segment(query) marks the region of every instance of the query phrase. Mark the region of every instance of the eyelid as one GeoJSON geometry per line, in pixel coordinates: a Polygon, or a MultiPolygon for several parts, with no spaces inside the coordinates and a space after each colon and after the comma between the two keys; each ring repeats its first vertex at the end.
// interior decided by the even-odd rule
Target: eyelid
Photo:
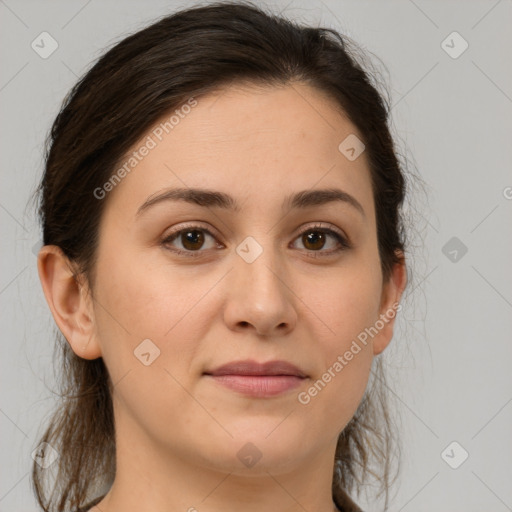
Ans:
{"type": "MultiPolygon", "coordinates": [[[[348,236],[335,225],[327,222],[323,223],[317,222],[316,223],[302,227],[294,236],[292,243],[301,235],[309,231],[317,230],[328,233],[331,232],[339,237],[338,243],[341,247],[327,251],[305,251],[311,253],[325,254],[326,256],[330,254],[336,254],[343,250],[351,248],[352,244],[348,236]]],[[[219,236],[217,235],[215,230],[205,226],[199,221],[194,221],[180,225],[180,226],[164,236],[161,243],[165,245],[169,243],[171,239],[176,239],[177,235],[188,229],[202,231],[206,232],[216,240],[217,244],[225,245],[218,241],[219,236]]],[[[183,254],[189,256],[198,256],[210,250],[202,250],[192,251],[173,248],[172,251],[178,254],[183,254]]]]}
{"type": "Polygon", "coordinates": [[[338,247],[328,250],[309,250],[305,249],[301,250],[307,257],[324,257],[326,258],[338,256],[345,251],[353,248],[351,240],[345,233],[336,226],[328,222],[324,223],[317,222],[312,225],[302,227],[296,235],[291,243],[294,244],[299,237],[305,233],[312,231],[317,231],[329,235],[335,239],[338,247]]]}
{"type": "Polygon", "coordinates": [[[298,236],[308,231],[316,229],[321,230],[326,230],[335,232],[337,234],[350,245],[350,240],[344,231],[340,230],[336,225],[326,222],[323,223],[317,222],[312,225],[309,225],[305,227],[301,227],[300,231],[295,235],[298,236]]]}
{"type": "Polygon", "coordinates": [[[201,221],[193,221],[188,223],[180,224],[179,228],[173,230],[164,235],[164,241],[169,238],[180,233],[185,230],[189,229],[200,228],[197,230],[201,230],[206,232],[217,239],[220,237],[217,231],[210,227],[202,224],[201,221]]]}
{"type": "MultiPolygon", "coordinates": [[[[192,222],[181,224],[179,227],[164,235],[160,243],[165,247],[171,242],[171,238],[174,241],[183,232],[189,230],[194,230],[203,231],[207,233],[215,239],[217,245],[224,245],[218,241],[219,236],[217,235],[215,230],[205,226],[199,221],[192,221],[192,222]]],[[[176,248],[168,249],[178,255],[181,255],[194,257],[198,257],[209,251],[203,250],[193,251],[176,248]]]]}

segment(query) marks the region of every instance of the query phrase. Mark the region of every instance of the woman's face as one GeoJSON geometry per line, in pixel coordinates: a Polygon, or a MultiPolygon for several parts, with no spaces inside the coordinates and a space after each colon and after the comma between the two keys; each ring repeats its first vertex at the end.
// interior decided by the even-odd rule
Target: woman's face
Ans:
{"type": "Polygon", "coordinates": [[[337,437],[354,414],[363,396],[374,355],[382,352],[391,338],[395,303],[404,284],[403,270],[396,270],[389,283],[383,283],[378,250],[374,205],[367,159],[356,128],[337,111],[336,104],[305,84],[276,88],[233,87],[188,102],[167,125],[157,123],[133,149],[137,154],[108,193],[100,227],[93,299],[89,305],[90,326],[83,327],[87,339],[82,343],[79,334],[68,337],[76,353],[87,358],[103,357],[112,380],[117,433],[148,452],[165,453],[200,466],[237,471],[284,471],[321,455],[331,461],[337,437]],[[262,362],[284,360],[298,367],[305,377],[215,377],[209,374],[222,365],[243,360],[262,362]],[[326,189],[339,191],[338,198],[317,192],[326,189]],[[170,193],[179,188],[182,199],[170,193]]]}

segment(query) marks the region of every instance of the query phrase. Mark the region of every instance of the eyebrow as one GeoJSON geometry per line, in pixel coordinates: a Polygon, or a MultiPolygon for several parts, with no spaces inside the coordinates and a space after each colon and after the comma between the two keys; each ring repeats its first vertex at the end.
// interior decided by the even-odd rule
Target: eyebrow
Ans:
{"type": "MultiPolygon", "coordinates": [[[[151,196],[138,208],[136,215],[137,217],[154,205],[167,201],[183,201],[204,207],[216,207],[225,209],[235,212],[239,212],[241,207],[233,197],[226,193],[218,191],[198,188],[176,188],[174,189],[169,189],[151,196]]],[[[304,190],[287,196],[283,202],[282,209],[301,209],[313,206],[323,205],[328,203],[339,202],[350,205],[355,209],[365,218],[365,213],[363,207],[353,196],[346,192],[336,188],[329,188],[327,189],[314,189],[304,190]]]]}

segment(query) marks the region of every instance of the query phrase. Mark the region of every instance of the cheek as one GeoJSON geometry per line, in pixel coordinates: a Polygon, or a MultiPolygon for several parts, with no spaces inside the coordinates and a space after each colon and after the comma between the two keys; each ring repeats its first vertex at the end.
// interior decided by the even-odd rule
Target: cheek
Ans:
{"type": "Polygon", "coordinates": [[[328,329],[329,346],[334,350],[341,350],[369,326],[373,325],[378,318],[382,287],[380,269],[377,264],[367,265],[362,264],[357,266],[348,266],[324,282],[322,287],[316,288],[314,295],[310,293],[308,299],[313,305],[314,310],[319,312],[320,317],[328,329]]]}
{"type": "Polygon", "coordinates": [[[171,358],[174,362],[177,357],[184,360],[191,347],[184,330],[191,311],[201,298],[202,292],[198,287],[191,286],[189,281],[177,273],[170,274],[169,270],[148,265],[143,257],[131,258],[127,252],[119,251],[120,257],[113,257],[112,251],[104,250],[102,258],[98,258],[97,281],[102,284],[96,291],[95,316],[97,323],[97,331],[105,361],[113,379],[129,369],[142,364],[137,357],[138,351],[144,349],[143,341],[151,353],[150,359],[160,363],[171,358]]]}
{"type": "Polygon", "coordinates": [[[121,405],[122,410],[143,422],[147,428],[155,430],[165,427],[160,434],[164,439],[166,430],[175,421],[176,411],[180,411],[182,422],[187,423],[191,400],[188,391],[194,378],[194,362],[200,349],[200,342],[204,337],[204,330],[211,320],[201,301],[207,287],[213,287],[218,278],[206,277],[199,281],[205,285],[190,285],[195,281],[185,273],[171,272],[167,269],[134,264],[126,257],[116,260],[116,267],[110,265],[106,257],[97,269],[98,282],[104,283],[97,292],[98,298],[95,312],[104,361],[115,387],[114,398],[121,405]],[[199,314],[201,322],[195,320],[199,314]]]}
{"type": "Polygon", "coordinates": [[[310,295],[309,299],[314,306],[310,309],[316,312],[322,321],[322,334],[317,336],[319,350],[322,354],[323,372],[315,376],[311,386],[299,401],[307,407],[311,407],[319,417],[337,416],[335,424],[345,425],[355,412],[365,391],[373,358],[372,339],[366,332],[373,325],[379,317],[380,289],[380,271],[367,266],[359,272],[340,273],[338,278],[332,280],[314,295],[310,295]]]}
{"type": "MultiPolygon", "coordinates": [[[[198,370],[203,340],[208,339],[208,332],[220,310],[219,299],[216,294],[222,274],[199,270],[193,265],[176,268],[160,255],[149,259],[129,249],[117,251],[119,257],[110,250],[104,250],[102,259],[98,258],[97,281],[103,285],[97,290],[98,302],[95,313],[103,357],[113,381],[120,379],[129,371],[146,368],[138,357],[141,353],[151,353],[145,358],[154,361],[148,368],[158,368],[160,373],[164,372],[164,380],[170,378],[167,369],[183,386],[192,381],[198,370]]],[[[150,379],[157,378],[156,371],[143,377],[149,388],[154,384],[150,379]]]]}

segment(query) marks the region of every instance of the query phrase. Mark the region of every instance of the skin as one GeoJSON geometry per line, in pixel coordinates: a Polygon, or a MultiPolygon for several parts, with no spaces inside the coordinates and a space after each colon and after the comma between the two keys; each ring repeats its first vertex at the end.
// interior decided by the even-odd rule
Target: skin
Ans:
{"type": "Polygon", "coordinates": [[[297,394],[310,388],[365,329],[399,301],[407,279],[404,264],[395,265],[390,280],[383,282],[378,251],[374,206],[366,153],[351,162],[337,149],[341,141],[357,131],[331,100],[307,85],[298,83],[283,87],[232,86],[203,97],[185,118],[107,195],[99,233],[99,245],[94,283],[76,282],[64,257],[57,246],[43,246],[37,264],[45,296],[58,326],[77,355],[88,360],[103,357],[114,385],[114,406],[117,446],[117,474],[112,489],[93,511],[105,512],[150,510],[154,512],[185,511],[335,511],[331,493],[332,470],[337,437],[354,414],[364,394],[373,358],[385,349],[392,339],[394,320],[390,320],[307,405],[299,403],[297,394]],[[249,359],[260,361],[282,359],[292,362],[307,374],[300,387],[271,398],[255,398],[227,389],[203,375],[205,371],[234,360],[249,359]],[[203,207],[180,201],[163,201],[136,215],[143,202],[166,188],[199,187],[230,193],[241,205],[236,214],[217,207],[203,207]],[[352,195],[363,207],[364,215],[348,203],[334,202],[294,210],[282,209],[283,198],[297,191],[335,187],[352,195]],[[335,237],[326,234],[325,243],[309,243],[300,233],[318,224],[340,230],[350,241],[351,247],[324,257],[339,245],[335,237]],[[162,242],[172,232],[193,223],[212,232],[204,233],[204,244],[188,244],[183,235],[166,244],[162,242]],[[248,235],[254,238],[264,250],[254,262],[248,264],[235,250],[248,235]],[[133,354],[139,344],[148,337],[160,349],[160,355],[147,367],[133,354]],[[253,467],[246,467],[236,455],[250,441],[262,457],[253,467]],[[175,254],[171,248],[199,252],[198,258],[175,254]]]}

